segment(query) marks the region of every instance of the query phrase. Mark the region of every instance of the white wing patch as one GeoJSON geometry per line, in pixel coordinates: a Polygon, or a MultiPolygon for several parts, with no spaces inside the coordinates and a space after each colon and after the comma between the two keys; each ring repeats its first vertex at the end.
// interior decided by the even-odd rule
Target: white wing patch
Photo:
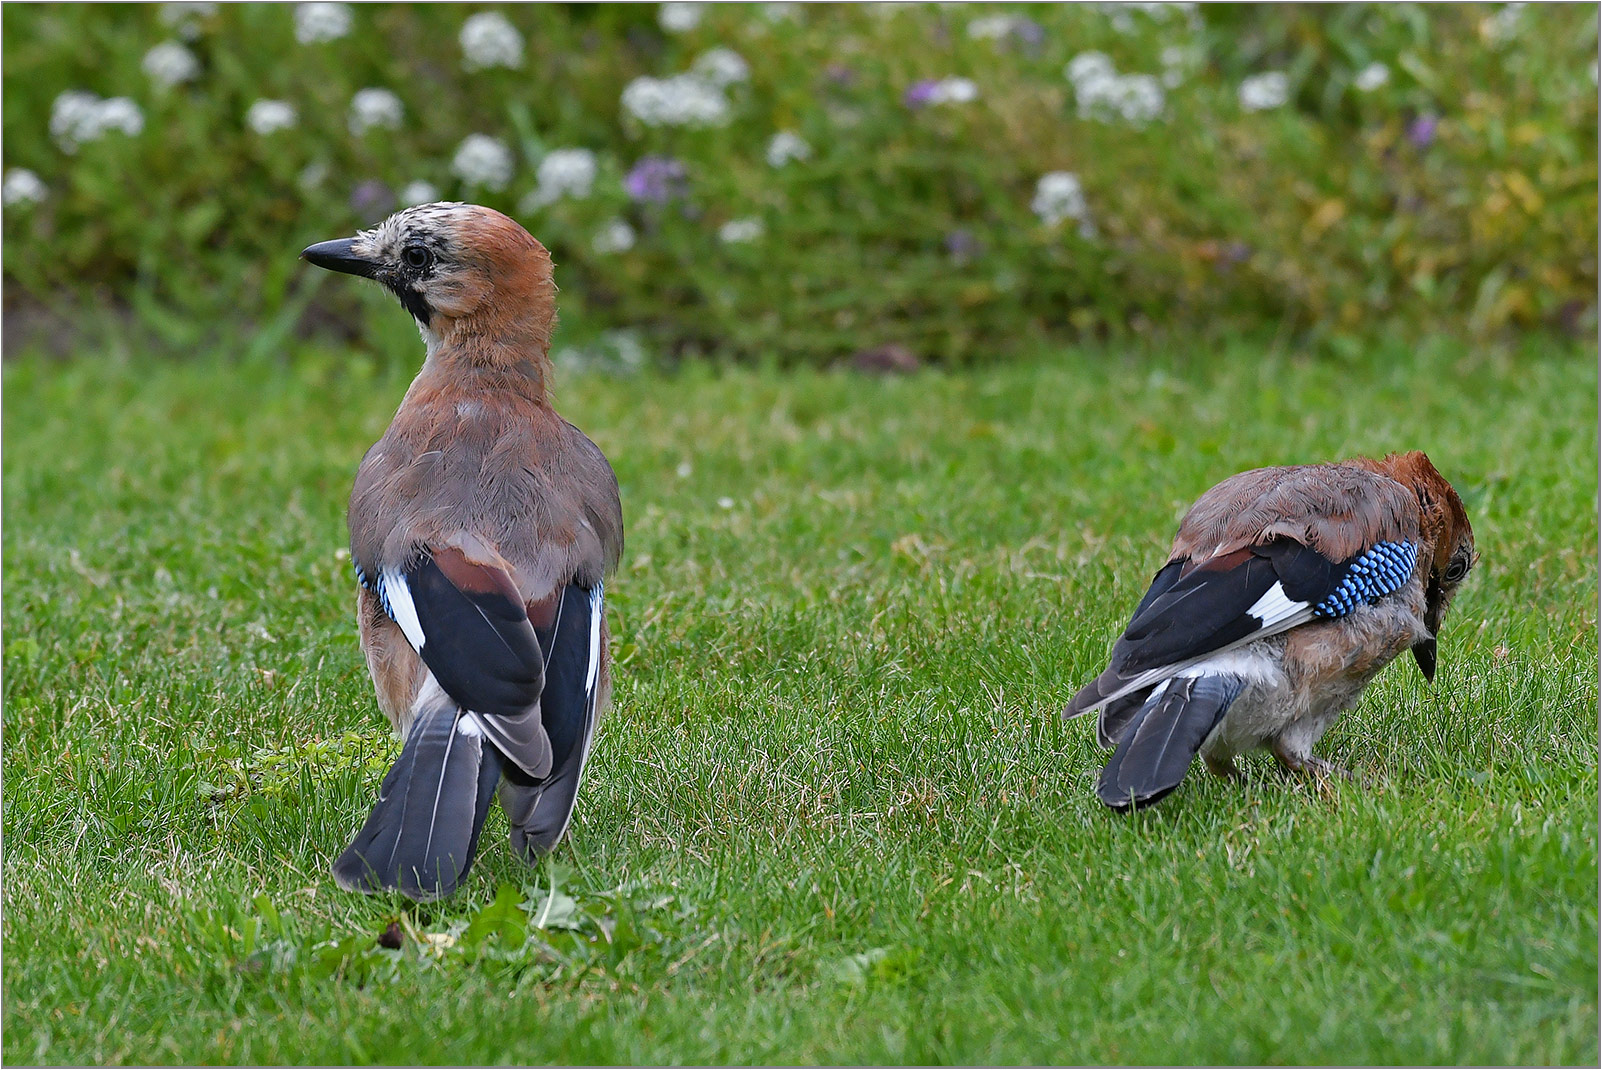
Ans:
{"type": "Polygon", "coordinates": [[[600,655],[600,634],[603,617],[603,585],[598,583],[590,593],[591,622],[590,627],[589,655],[585,687],[587,694],[594,691],[598,678],[600,655]]]}
{"type": "Polygon", "coordinates": [[[391,616],[401,628],[411,646],[420,653],[425,643],[425,638],[418,614],[403,573],[396,569],[386,569],[380,573],[379,580],[380,594],[391,616]]]}
{"type": "Polygon", "coordinates": [[[1302,611],[1310,609],[1310,604],[1304,601],[1293,601],[1288,598],[1281,582],[1276,581],[1247,611],[1249,615],[1258,618],[1264,627],[1269,627],[1302,611]]]}

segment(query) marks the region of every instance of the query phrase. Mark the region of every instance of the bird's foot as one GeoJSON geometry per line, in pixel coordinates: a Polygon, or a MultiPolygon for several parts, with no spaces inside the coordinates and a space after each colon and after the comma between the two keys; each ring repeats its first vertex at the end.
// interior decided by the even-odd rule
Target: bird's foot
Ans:
{"type": "Polygon", "coordinates": [[[1304,774],[1321,781],[1326,781],[1335,778],[1351,781],[1355,779],[1349,770],[1312,755],[1294,753],[1276,745],[1271,749],[1274,755],[1284,768],[1291,772],[1304,774]]]}

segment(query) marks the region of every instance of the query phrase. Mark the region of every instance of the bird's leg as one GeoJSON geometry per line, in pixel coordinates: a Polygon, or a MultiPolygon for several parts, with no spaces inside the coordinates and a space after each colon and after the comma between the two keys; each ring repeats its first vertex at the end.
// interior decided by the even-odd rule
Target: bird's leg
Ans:
{"type": "Polygon", "coordinates": [[[1232,758],[1229,754],[1217,755],[1203,752],[1202,757],[1209,771],[1216,776],[1226,779],[1239,779],[1241,775],[1232,758]]]}
{"type": "Polygon", "coordinates": [[[1291,772],[1309,775],[1320,780],[1326,780],[1333,776],[1352,781],[1353,776],[1348,770],[1307,753],[1301,752],[1282,737],[1277,737],[1270,744],[1271,751],[1284,768],[1291,772]]]}

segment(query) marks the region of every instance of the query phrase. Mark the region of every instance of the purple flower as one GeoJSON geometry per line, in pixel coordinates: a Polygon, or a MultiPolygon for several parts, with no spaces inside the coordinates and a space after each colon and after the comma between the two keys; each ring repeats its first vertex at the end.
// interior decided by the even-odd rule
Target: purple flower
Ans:
{"type": "Polygon", "coordinates": [[[948,233],[944,240],[945,249],[953,261],[959,264],[964,264],[975,258],[981,250],[980,242],[970,230],[959,228],[948,233]]]}
{"type": "Polygon", "coordinates": [[[831,63],[824,69],[824,76],[833,85],[841,87],[847,87],[853,84],[856,79],[855,71],[850,67],[841,63],[831,63]]]}
{"type": "Polygon", "coordinates": [[[903,102],[906,107],[915,109],[926,106],[933,102],[940,88],[941,80],[937,79],[921,79],[907,88],[903,97],[903,102]]]}
{"type": "Polygon", "coordinates": [[[374,179],[370,179],[357,184],[351,192],[349,202],[352,212],[365,223],[375,222],[387,216],[396,206],[396,198],[394,192],[384,182],[374,179]]]}
{"type": "Polygon", "coordinates": [[[1430,114],[1423,114],[1414,119],[1407,129],[1407,137],[1418,148],[1426,148],[1434,142],[1439,121],[1438,117],[1430,114]]]}
{"type": "Polygon", "coordinates": [[[624,179],[623,184],[628,196],[636,202],[664,203],[670,200],[683,197],[687,191],[688,185],[686,169],[682,163],[670,157],[655,155],[647,155],[639,160],[624,179]]]}
{"type": "Polygon", "coordinates": [[[1037,50],[1043,43],[1045,38],[1045,32],[1042,26],[1033,20],[1026,17],[1019,16],[1013,20],[1009,33],[1029,51],[1037,50]]]}
{"type": "Polygon", "coordinates": [[[1220,262],[1226,269],[1249,259],[1252,253],[1251,247],[1242,241],[1237,240],[1226,243],[1220,257],[1220,262]]]}

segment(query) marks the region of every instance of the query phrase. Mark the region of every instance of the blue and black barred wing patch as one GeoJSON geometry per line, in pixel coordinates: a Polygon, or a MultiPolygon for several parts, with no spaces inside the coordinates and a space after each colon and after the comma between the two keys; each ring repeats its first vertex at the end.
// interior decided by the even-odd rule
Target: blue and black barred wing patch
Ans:
{"type": "Polygon", "coordinates": [[[1312,607],[1314,617],[1322,618],[1338,618],[1346,615],[1361,605],[1370,604],[1405,587],[1413,575],[1417,562],[1418,547],[1410,542],[1383,542],[1377,544],[1343,567],[1344,571],[1334,589],[1312,607]]]}
{"type": "Polygon", "coordinates": [[[1338,617],[1396,591],[1407,584],[1416,562],[1417,547],[1405,542],[1380,543],[1347,562],[1335,562],[1293,540],[1281,539],[1200,562],[1174,561],[1161,570],[1114,649],[1107,670],[1081,690],[1068,705],[1065,715],[1074,716],[1155,684],[1180,669],[1247,642],[1277,634],[1313,620],[1338,617]]]}

